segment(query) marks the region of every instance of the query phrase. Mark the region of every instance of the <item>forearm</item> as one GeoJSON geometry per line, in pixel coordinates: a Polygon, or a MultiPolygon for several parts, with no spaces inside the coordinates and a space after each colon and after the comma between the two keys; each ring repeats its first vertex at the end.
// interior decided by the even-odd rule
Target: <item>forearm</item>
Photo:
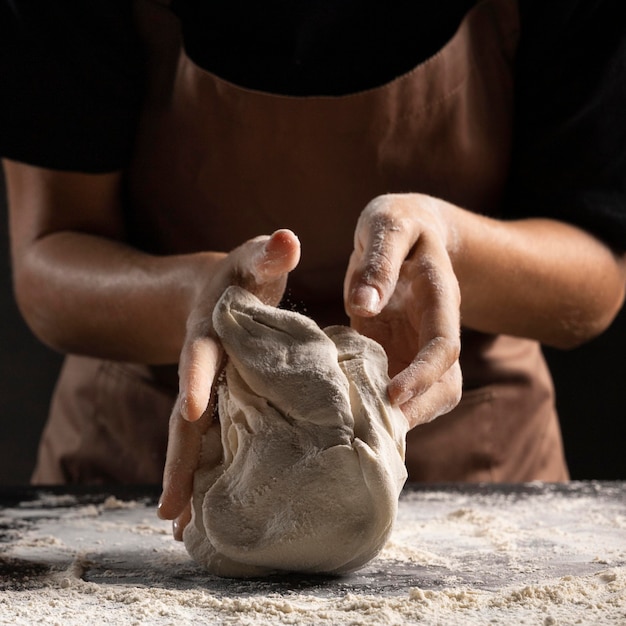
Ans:
{"type": "Polygon", "coordinates": [[[505,222],[484,217],[447,205],[456,235],[450,256],[460,285],[462,325],[476,330],[517,335],[536,339],[547,345],[564,348],[573,347],[597,335],[608,326],[621,307],[624,298],[625,262],[605,245],[587,232],[564,223],[546,219],[533,219],[505,222]]]}
{"type": "Polygon", "coordinates": [[[35,334],[44,342],[57,350],[99,357],[150,363],[176,363],[178,359],[191,309],[199,302],[200,292],[211,278],[225,254],[215,253],[159,257],[146,254],[123,243],[125,235],[121,201],[123,177],[121,171],[94,175],[45,169],[5,159],[3,163],[7,184],[12,263],[15,294],[23,316],[35,334]]]}
{"type": "Polygon", "coordinates": [[[60,351],[84,354],[97,357],[151,363],[176,363],[185,335],[186,322],[198,290],[199,277],[208,275],[223,255],[216,253],[159,257],[146,254],[112,240],[96,236],[66,231],[47,235],[30,244],[14,268],[17,299],[23,314],[32,330],[43,342],[60,351]]]}

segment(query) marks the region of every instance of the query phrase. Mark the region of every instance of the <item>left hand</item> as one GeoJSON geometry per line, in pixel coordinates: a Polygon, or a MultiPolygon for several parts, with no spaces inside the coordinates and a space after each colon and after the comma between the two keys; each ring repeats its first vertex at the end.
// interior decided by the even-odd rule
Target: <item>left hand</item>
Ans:
{"type": "Polygon", "coordinates": [[[213,308],[225,289],[231,285],[239,285],[254,293],[263,301],[276,305],[282,296],[288,274],[300,260],[300,243],[293,232],[282,229],[269,236],[260,236],[246,242],[223,257],[219,266],[213,265],[212,272],[199,272],[197,294],[187,320],[187,331],[179,362],[180,391],[170,418],[168,443],[163,478],[163,491],[158,508],[160,518],[173,520],[174,537],[181,541],[184,528],[192,516],[190,503],[193,487],[193,477],[202,453],[203,438],[210,428],[219,429],[219,422],[213,420],[214,400],[214,383],[220,371],[223,354],[212,324],[213,308]]]}
{"type": "Polygon", "coordinates": [[[460,291],[450,258],[449,249],[457,244],[455,234],[445,219],[445,203],[421,194],[382,195],[369,203],[360,216],[355,233],[355,241],[344,284],[345,307],[354,328],[379,342],[388,355],[391,380],[388,391],[391,402],[401,407],[411,428],[430,421],[454,408],[461,398],[462,377],[459,363],[460,345],[460,291]]]}

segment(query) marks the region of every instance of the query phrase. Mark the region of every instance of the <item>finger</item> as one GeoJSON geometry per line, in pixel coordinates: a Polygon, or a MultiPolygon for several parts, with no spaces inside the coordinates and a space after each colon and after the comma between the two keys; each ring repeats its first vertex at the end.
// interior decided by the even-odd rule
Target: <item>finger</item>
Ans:
{"type": "Polygon", "coordinates": [[[251,271],[256,280],[261,283],[273,280],[293,270],[297,265],[300,259],[301,249],[299,239],[291,230],[282,229],[274,232],[269,238],[264,241],[257,254],[253,256],[253,264],[251,271]]]}
{"type": "Polygon", "coordinates": [[[395,288],[402,264],[407,256],[413,243],[414,229],[403,208],[399,207],[405,200],[398,196],[384,196],[374,200],[366,208],[359,219],[355,234],[355,247],[350,262],[344,288],[345,303],[348,314],[359,316],[375,316],[387,303],[395,288]]]}
{"type": "Polygon", "coordinates": [[[430,422],[454,409],[460,401],[462,392],[462,378],[461,369],[457,361],[444,376],[432,385],[423,394],[415,396],[400,406],[407,420],[410,429],[421,424],[430,422]]]}
{"type": "Polygon", "coordinates": [[[183,531],[190,521],[192,516],[191,509],[191,501],[188,502],[181,514],[173,521],[172,528],[173,536],[175,540],[179,541],[183,541],[183,531]]]}
{"type": "Polygon", "coordinates": [[[205,415],[203,419],[193,422],[184,419],[180,411],[180,402],[176,402],[170,421],[168,444],[163,476],[163,489],[158,508],[158,515],[163,519],[173,520],[180,516],[190,501],[193,488],[193,475],[199,462],[202,440],[202,436],[207,429],[210,422],[209,415],[205,415]]]}
{"type": "MultiPolygon", "coordinates": [[[[179,365],[179,383],[180,411],[183,418],[192,422],[198,420],[207,410],[211,396],[213,382],[219,370],[222,359],[222,350],[217,340],[209,336],[200,336],[186,342],[181,353],[179,365]]],[[[199,328],[191,332],[202,332],[199,328]]],[[[212,328],[204,332],[212,332],[212,328]]]]}
{"type": "Polygon", "coordinates": [[[418,353],[409,366],[394,377],[389,386],[389,394],[392,402],[403,404],[412,397],[420,395],[441,379],[458,359],[460,352],[460,290],[448,255],[442,243],[435,237],[423,236],[411,259],[403,269],[409,278],[402,280],[412,286],[412,296],[404,305],[409,307],[409,317],[418,332],[420,347],[418,353]]]}
{"type": "Polygon", "coordinates": [[[289,230],[283,229],[277,231],[270,236],[261,236],[248,241],[230,254],[235,263],[234,275],[228,279],[228,283],[238,285],[254,294],[263,302],[270,305],[277,305],[282,298],[286,284],[288,273],[296,267],[300,259],[300,242],[294,233],[289,230]]]}

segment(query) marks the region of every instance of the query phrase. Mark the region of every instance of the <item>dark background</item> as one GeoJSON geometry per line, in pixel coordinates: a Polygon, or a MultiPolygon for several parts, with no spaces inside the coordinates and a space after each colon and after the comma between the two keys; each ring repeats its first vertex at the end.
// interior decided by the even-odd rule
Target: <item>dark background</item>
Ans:
{"type": "MultiPolygon", "coordinates": [[[[582,347],[571,351],[545,350],[554,375],[566,451],[573,479],[626,479],[626,308],[605,334],[582,347]]],[[[37,442],[46,417],[48,402],[62,358],[34,338],[19,316],[12,294],[8,242],[6,202],[2,176],[0,172],[0,319],[0,484],[15,485],[27,483],[34,464],[37,442]]]]}

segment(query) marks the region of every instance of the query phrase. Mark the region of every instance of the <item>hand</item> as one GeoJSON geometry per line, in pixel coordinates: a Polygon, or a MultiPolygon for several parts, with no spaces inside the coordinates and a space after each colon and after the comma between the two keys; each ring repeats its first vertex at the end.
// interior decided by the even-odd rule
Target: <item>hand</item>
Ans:
{"type": "Polygon", "coordinates": [[[447,203],[419,194],[380,196],[369,203],[360,216],[355,233],[355,246],[349,264],[344,285],[345,307],[354,328],[379,342],[388,355],[391,380],[388,391],[391,402],[401,407],[411,428],[430,421],[454,408],[461,398],[462,379],[459,362],[460,344],[460,291],[448,251],[456,245],[455,233],[446,218],[447,203]]]}
{"type": "Polygon", "coordinates": [[[187,323],[187,331],[179,362],[180,391],[170,419],[168,447],[163,478],[163,492],[159,504],[158,513],[161,518],[174,520],[174,537],[180,541],[183,530],[190,518],[190,502],[193,486],[193,475],[200,457],[202,437],[213,424],[213,404],[212,393],[213,383],[221,367],[222,351],[212,325],[212,312],[221,294],[229,285],[239,285],[249,290],[265,303],[277,305],[282,297],[288,273],[296,267],[300,257],[300,245],[296,236],[289,230],[279,230],[269,237],[263,236],[248,241],[224,257],[218,269],[200,283],[187,323]]]}

